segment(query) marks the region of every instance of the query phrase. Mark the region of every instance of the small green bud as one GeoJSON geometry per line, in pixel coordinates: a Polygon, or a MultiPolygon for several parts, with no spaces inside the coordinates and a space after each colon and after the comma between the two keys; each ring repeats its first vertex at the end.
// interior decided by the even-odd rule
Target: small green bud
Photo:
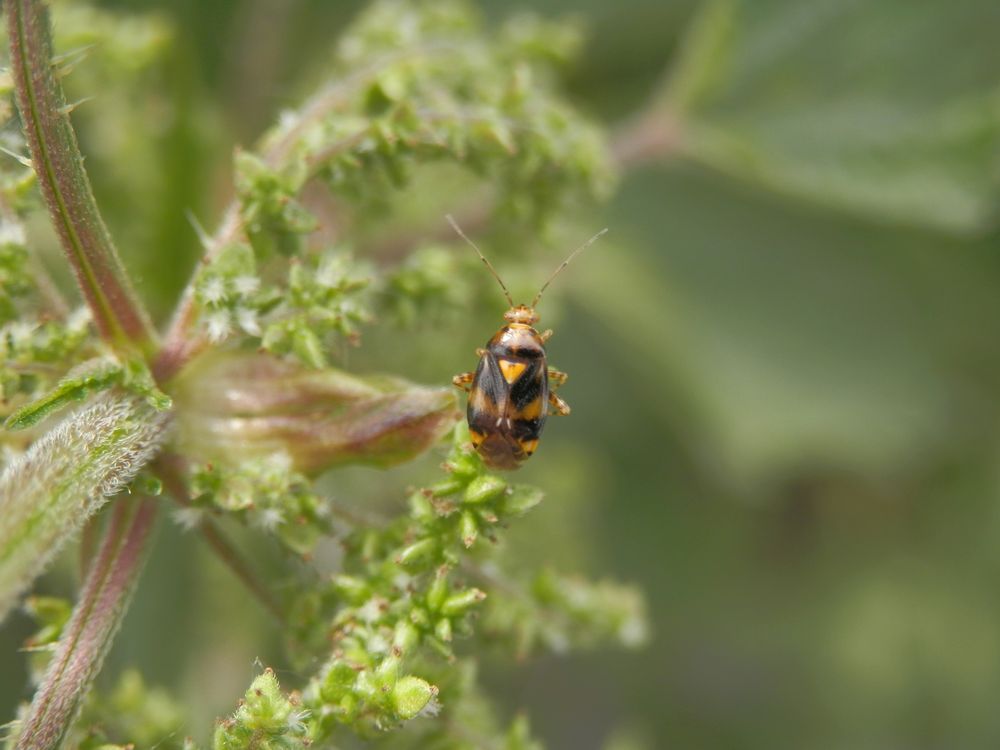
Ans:
{"type": "Polygon", "coordinates": [[[439,610],[448,595],[448,588],[446,576],[439,573],[435,578],[427,592],[426,599],[427,603],[431,610],[435,611],[439,610]]]}
{"type": "Polygon", "coordinates": [[[410,613],[410,621],[415,625],[421,627],[427,627],[430,623],[430,619],[429,615],[425,609],[421,607],[414,607],[410,613]]]}
{"type": "Polygon", "coordinates": [[[301,361],[314,368],[320,369],[326,366],[326,358],[323,352],[323,346],[321,341],[314,331],[304,325],[295,328],[292,334],[292,350],[301,361]]]}
{"type": "Polygon", "coordinates": [[[500,511],[505,515],[512,517],[517,517],[525,514],[539,504],[544,499],[544,492],[538,488],[521,485],[516,485],[512,490],[503,500],[500,505],[500,511]]]}
{"type": "Polygon", "coordinates": [[[342,575],[335,575],[332,582],[337,593],[350,603],[355,605],[363,603],[370,597],[371,589],[366,581],[358,577],[340,574],[342,575]]]}
{"type": "Polygon", "coordinates": [[[446,616],[451,617],[463,614],[469,609],[482,601],[486,598],[486,593],[476,588],[472,588],[462,591],[460,591],[447,598],[440,608],[441,614],[446,616]]]}
{"type": "MultiPolygon", "coordinates": [[[[468,480],[479,475],[482,470],[482,463],[477,454],[464,452],[467,442],[461,445],[458,452],[452,454],[449,458],[449,462],[453,478],[468,480]]],[[[466,441],[468,441],[468,433],[465,429],[466,441]]]]}
{"type": "Polygon", "coordinates": [[[462,514],[459,525],[459,535],[465,547],[468,548],[474,544],[478,536],[478,524],[473,514],[467,511],[462,514]]]}
{"type": "Polygon", "coordinates": [[[446,617],[444,617],[436,622],[434,631],[437,638],[446,643],[449,643],[452,639],[452,632],[453,632],[451,620],[446,617]]]}
{"type": "Polygon", "coordinates": [[[404,548],[396,557],[396,563],[404,567],[416,567],[430,560],[438,551],[437,540],[433,539],[425,539],[414,543],[404,548]]]}
{"type": "Polygon", "coordinates": [[[433,507],[427,495],[421,491],[415,491],[409,497],[409,504],[411,515],[415,520],[428,521],[432,519],[435,515],[433,507]]]}
{"type": "Polygon", "coordinates": [[[240,706],[230,719],[223,721],[217,726],[214,742],[214,750],[239,750],[252,746],[263,748],[279,748],[292,747],[301,743],[291,743],[292,737],[300,737],[304,732],[299,713],[290,699],[282,693],[272,670],[268,669],[253,681],[240,706]]]}
{"type": "Polygon", "coordinates": [[[499,477],[487,474],[475,478],[466,489],[464,497],[464,501],[469,504],[474,504],[483,503],[494,499],[500,496],[507,488],[507,483],[499,477]]]}
{"type": "Polygon", "coordinates": [[[431,493],[434,497],[444,497],[455,493],[462,489],[465,484],[458,479],[452,478],[448,478],[432,485],[429,489],[431,493]]]}
{"type": "Polygon", "coordinates": [[[373,676],[375,683],[380,688],[393,687],[396,683],[398,678],[400,665],[400,659],[394,656],[388,656],[381,661],[373,676]]]}
{"type": "Polygon", "coordinates": [[[423,711],[434,698],[437,693],[437,689],[421,678],[410,675],[400,678],[396,684],[392,694],[394,710],[396,715],[402,720],[408,720],[413,718],[423,711]]]}
{"type": "Polygon", "coordinates": [[[412,623],[402,620],[396,625],[393,641],[393,645],[401,654],[405,655],[411,652],[419,642],[420,636],[418,629],[412,623]]]}
{"type": "Polygon", "coordinates": [[[343,661],[336,661],[329,666],[320,686],[320,695],[323,701],[331,703],[340,700],[343,695],[353,687],[356,681],[358,674],[350,665],[343,661]]]}

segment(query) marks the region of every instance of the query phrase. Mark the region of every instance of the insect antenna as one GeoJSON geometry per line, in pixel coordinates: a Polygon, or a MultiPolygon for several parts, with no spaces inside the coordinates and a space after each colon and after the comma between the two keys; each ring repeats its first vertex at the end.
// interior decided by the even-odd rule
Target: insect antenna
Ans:
{"type": "Polygon", "coordinates": [[[530,307],[535,308],[539,302],[544,292],[559,273],[564,270],[575,257],[609,231],[607,227],[600,231],[578,248],[571,253],[560,265],[543,285],[534,299],[530,307]]]}
{"type": "Polygon", "coordinates": [[[448,214],[445,217],[455,232],[471,246],[476,251],[480,258],[500,285],[511,308],[515,306],[507,288],[497,272],[475,243],[466,235],[454,219],[452,215],[448,214]]]}

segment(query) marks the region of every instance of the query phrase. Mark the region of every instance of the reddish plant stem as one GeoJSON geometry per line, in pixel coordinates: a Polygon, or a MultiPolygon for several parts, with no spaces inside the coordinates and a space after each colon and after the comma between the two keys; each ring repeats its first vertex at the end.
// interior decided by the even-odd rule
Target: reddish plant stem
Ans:
{"type": "Polygon", "coordinates": [[[101,336],[117,351],[151,354],[155,339],[155,332],[147,315],[134,293],[97,206],[68,114],[69,109],[53,68],[51,40],[47,8],[38,0],[4,0],[11,59],[11,72],[18,106],[34,169],[51,219],[101,336]]]}
{"type": "Polygon", "coordinates": [[[645,111],[633,119],[627,121],[613,132],[610,141],[611,152],[617,167],[623,171],[675,156],[683,146],[681,124],[669,110],[661,107],[645,111]]]}
{"type": "Polygon", "coordinates": [[[157,501],[148,499],[122,499],[117,501],[100,549],[91,566],[72,616],[60,640],[53,660],[23,722],[16,750],[48,750],[59,746],[80,707],[82,700],[99,670],[125,614],[145,559],[148,539],[156,517],[157,501]]]}

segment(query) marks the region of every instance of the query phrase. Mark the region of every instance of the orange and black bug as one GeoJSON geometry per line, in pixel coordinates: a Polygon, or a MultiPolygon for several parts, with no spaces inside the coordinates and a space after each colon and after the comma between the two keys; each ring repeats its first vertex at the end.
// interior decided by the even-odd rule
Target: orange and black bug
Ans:
{"type": "Polygon", "coordinates": [[[454,376],[453,383],[469,393],[467,417],[472,444],[487,466],[496,469],[516,469],[534,453],[548,415],[569,415],[570,407],[553,392],[567,380],[566,374],[548,366],[544,346],[553,333],[550,329],[539,333],[533,326],[539,319],[535,308],[549,284],[569,263],[572,259],[607,231],[603,230],[568,256],[541,288],[531,305],[514,305],[508,290],[495,270],[479,249],[464,233],[450,215],[446,218],[459,235],[472,246],[500,285],[510,306],[504,316],[506,323],[477,353],[480,358],[476,371],[454,376]]]}

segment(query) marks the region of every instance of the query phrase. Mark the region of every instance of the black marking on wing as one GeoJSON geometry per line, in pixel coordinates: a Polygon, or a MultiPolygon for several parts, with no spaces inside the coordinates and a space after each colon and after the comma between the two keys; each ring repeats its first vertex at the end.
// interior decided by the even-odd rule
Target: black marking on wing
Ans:
{"type": "Polygon", "coordinates": [[[535,361],[544,358],[545,354],[544,349],[532,343],[520,346],[513,346],[509,344],[496,341],[489,344],[488,349],[493,355],[499,358],[511,358],[529,361],[535,361]]]}
{"type": "Polygon", "coordinates": [[[541,417],[534,419],[511,419],[511,434],[519,440],[535,440],[539,438],[545,423],[546,417],[544,413],[541,417]]]}
{"type": "Polygon", "coordinates": [[[544,363],[538,360],[527,363],[526,369],[512,385],[510,391],[510,399],[513,409],[520,410],[524,408],[535,400],[540,398],[544,404],[548,397],[547,374],[544,363]]]}

